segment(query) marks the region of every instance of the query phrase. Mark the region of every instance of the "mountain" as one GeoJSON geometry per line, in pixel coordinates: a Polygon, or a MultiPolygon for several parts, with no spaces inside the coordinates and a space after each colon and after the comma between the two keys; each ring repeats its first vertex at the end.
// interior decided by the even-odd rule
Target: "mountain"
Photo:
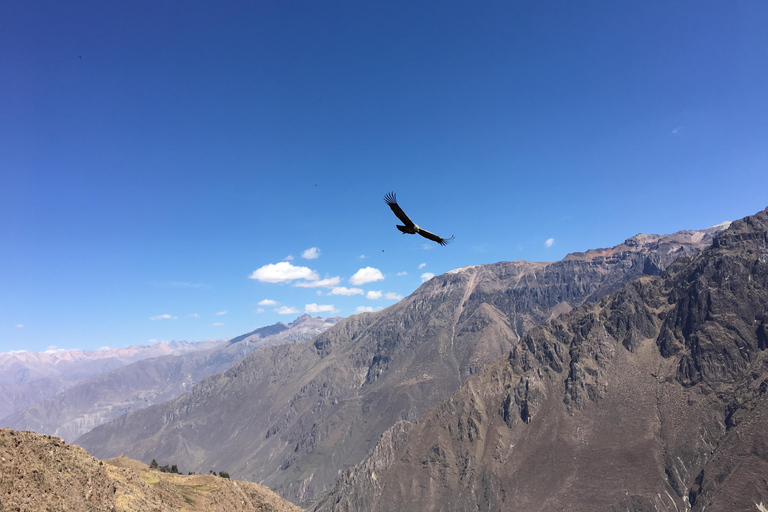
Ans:
{"type": "Polygon", "coordinates": [[[426,511],[529,510],[701,512],[763,510],[768,502],[768,263],[768,214],[767,210],[736,222],[714,239],[711,248],[673,263],[662,276],[644,276],[609,295],[529,331],[508,354],[484,367],[449,398],[415,421],[401,421],[385,432],[365,462],[343,473],[337,486],[313,507],[317,511],[426,511]]]}
{"type": "Polygon", "coordinates": [[[80,382],[143,359],[168,355],[179,355],[198,350],[209,349],[226,341],[219,339],[192,342],[180,341],[161,342],[148,345],[136,345],[123,348],[105,348],[97,350],[72,350],[54,349],[42,352],[13,351],[0,354],[0,418],[18,411],[32,404],[50,397],[75,385],[80,382]]]}
{"type": "Polygon", "coordinates": [[[302,315],[289,325],[279,322],[274,325],[263,327],[210,348],[180,355],[169,355],[143,360],[100,375],[71,387],[65,391],[0,420],[0,425],[19,430],[29,430],[58,436],[71,440],[83,435],[94,427],[132,410],[144,408],[179,396],[205,377],[224,371],[251,352],[260,348],[278,344],[308,341],[329,328],[341,319],[336,317],[326,319],[302,315]]]}
{"type": "Polygon", "coordinates": [[[93,458],[82,448],[66,444],[60,438],[0,428],[0,510],[89,512],[96,510],[122,512],[204,512],[300,512],[299,508],[282,499],[267,488],[250,482],[240,482],[213,475],[191,475],[185,476],[153,470],[141,463],[124,457],[103,461],[93,458]]]}
{"type": "Polygon", "coordinates": [[[380,312],[357,315],[343,320],[310,343],[265,348],[253,353],[222,374],[205,379],[187,393],[174,400],[128,414],[96,428],[75,441],[100,457],[112,457],[121,453],[146,461],[158,456],[197,471],[214,466],[226,466],[234,477],[262,483],[296,503],[312,500],[335,483],[341,471],[363,461],[385,430],[400,420],[413,420],[455,392],[466,378],[478,371],[483,365],[509,352],[528,329],[587,301],[591,301],[644,274],[658,274],[677,257],[690,255],[709,245],[722,226],[703,231],[686,231],[667,236],[639,235],[618,246],[570,255],[556,263],[506,262],[462,268],[431,279],[410,296],[380,312]]]}

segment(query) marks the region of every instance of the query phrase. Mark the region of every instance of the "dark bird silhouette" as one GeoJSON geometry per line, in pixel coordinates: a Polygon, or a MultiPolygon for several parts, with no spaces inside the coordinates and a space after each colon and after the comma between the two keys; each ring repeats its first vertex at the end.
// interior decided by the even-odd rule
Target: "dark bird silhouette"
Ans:
{"type": "Polygon", "coordinates": [[[447,238],[443,238],[435,234],[421,228],[412,221],[397,204],[396,197],[394,192],[386,193],[384,200],[390,207],[394,213],[405,225],[396,225],[397,229],[406,234],[417,234],[436,242],[442,246],[444,246],[453,241],[454,237],[447,238]]]}

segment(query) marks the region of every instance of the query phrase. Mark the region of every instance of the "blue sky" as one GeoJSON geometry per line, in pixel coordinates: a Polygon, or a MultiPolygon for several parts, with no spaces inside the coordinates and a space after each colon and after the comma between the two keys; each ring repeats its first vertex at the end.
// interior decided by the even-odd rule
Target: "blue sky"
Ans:
{"type": "Polygon", "coordinates": [[[662,233],[701,228],[753,214],[768,205],[768,2],[650,2],[406,1],[44,2],[32,0],[0,2],[0,350],[116,347],[158,340],[228,337],[303,314],[348,316],[363,308],[384,308],[419,287],[423,274],[503,260],[554,261],[573,251],[614,245],[637,233],[662,233]],[[392,190],[416,224],[456,242],[443,248],[420,237],[400,234],[382,196],[392,190]]]}

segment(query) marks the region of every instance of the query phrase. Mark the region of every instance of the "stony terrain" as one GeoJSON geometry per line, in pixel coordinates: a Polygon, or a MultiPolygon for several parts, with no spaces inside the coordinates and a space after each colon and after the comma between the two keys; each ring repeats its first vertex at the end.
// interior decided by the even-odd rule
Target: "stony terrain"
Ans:
{"type": "Polygon", "coordinates": [[[190,389],[196,383],[208,376],[225,370],[253,351],[266,346],[307,341],[322,333],[341,319],[336,317],[326,319],[303,315],[290,324],[279,322],[274,325],[263,327],[228,341],[221,341],[211,348],[178,355],[174,354],[145,359],[84,381],[48,399],[43,400],[7,417],[0,419],[0,425],[18,430],[29,430],[61,437],[71,441],[97,426],[132,410],[140,409],[175,398],[190,389]]]}
{"type": "Polygon", "coordinates": [[[715,238],[711,248],[691,257],[678,260],[661,276],[645,276],[607,296],[529,331],[507,356],[494,361],[464,383],[459,392],[415,421],[401,421],[385,432],[369,458],[344,473],[335,489],[314,505],[317,511],[475,511],[479,510],[680,512],[723,512],[764,510],[768,497],[768,217],[768,210],[736,222],[715,238]]]}
{"type": "Polygon", "coordinates": [[[101,458],[123,453],[146,462],[155,457],[176,461],[180,466],[201,472],[211,467],[227,467],[233,477],[263,483],[296,503],[307,503],[335,484],[340,472],[362,461],[387,429],[401,420],[414,420],[448,397],[485,364],[509,352],[529,328],[612,291],[643,275],[659,275],[674,259],[695,253],[711,243],[712,235],[725,226],[703,231],[686,231],[666,236],[638,235],[615,247],[574,254],[556,263],[507,262],[463,268],[432,279],[407,298],[381,312],[346,318],[310,343],[268,347],[253,353],[224,373],[207,378],[180,398],[142,410],[130,413],[98,427],[76,441],[101,458]]]}
{"type": "Polygon", "coordinates": [[[287,502],[265,487],[249,482],[240,482],[211,475],[182,475],[158,472],[137,461],[122,457],[100,462],[80,447],[69,445],[59,438],[27,432],[0,429],[0,511],[38,512],[43,511],[91,512],[96,511],[135,512],[170,512],[174,511],[221,512],[255,511],[262,512],[300,512],[299,508],[287,502]]]}

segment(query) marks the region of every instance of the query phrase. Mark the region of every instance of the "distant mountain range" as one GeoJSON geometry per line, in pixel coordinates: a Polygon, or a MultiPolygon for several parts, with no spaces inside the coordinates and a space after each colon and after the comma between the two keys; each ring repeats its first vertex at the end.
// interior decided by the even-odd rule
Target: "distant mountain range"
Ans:
{"type": "MultiPolygon", "coordinates": [[[[393,436],[391,426],[408,425],[457,392],[468,377],[472,383],[487,373],[483,366],[521,350],[520,339],[527,340],[526,333],[540,323],[554,320],[585,303],[594,305],[602,297],[643,276],[660,276],[674,260],[691,256],[708,247],[725,225],[699,231],[683,231],[670,235],[638,235],[613,248],[574,253],[555,263],[507,262],[461,268],[431,279],[408,297],[381,312],[361,314],[343,320],[308,343],[274,346],[255,351],[221,374],[210,376],[176,399],[131,413],[99,426],[75,441],[102,459],[122,454],[145,461],[158,457],[198,472],[210,467],[227,467],[233,477],[263,483],[295,503],[310,503],[336,484],[339,474],[346,474],[343,484],[354,480],[346,470],[365,460],[383,436],[393,436]]],[[[572,400],[582,404],[599,391],[577,391],[596,380],[600,370],[587,365],[578,375],[572,400]]],[[[535,419],[537,380],[523,412],[516,412],[517,402],[507,404],[508,415],[535,419]]],[[[450,428],[459,429],[466,440],[480,430],[477,419],[462,417],[450,428]]],[[[338,504],[355,496],[353,487],[334,490],[338,504]]],[[[451,459],[455,471],[466,471],[471,459],[451,459]]],[[[640,344],[647,329],[625,339],[630,347],[640,344]]],[[[430,459],[420,458],[412,463],[425,465],[430,459]]],[[[542,396],[553,396],[554,391],[541,389],[542,396]]],[[[518,392],[528,397],[524,382],[518,392]]],[[[427,481],[425,493],[437,486],[427,481]]],[[[556,352],[551,357],[572,357],[556,352]]],[[[384,496],[374,505],[388,502],[384,496]]],[[[368,510],[365,506],[349,510],[368,510]]]]}
{"type": "Polygon", "coordinates": [[[505,357],[496,360],[468,379],[454,395],[416,420],[403,419],[384,432],[368,459],[344,472],[336,487],[315,504],[316,511],[446,511],[525,510],[703,512],[766,511],[768,502],[768,214],[767,210],[737,222],[715,237],[711,248],[674,262],[661,276],[643,276],[595,302],[589,303],[527,332],[505,357]]]}
{"type": "MultiPolygon", "coordinates": [[[[18,430],[31,430],[72,440],[84,434],[94,427],[132,410],[139,409],[177,397],[205,377],[225,370],[254,350],[271,345],[307,341],[322,333],[341,319],[336,317],[326,319],[302,315],[290,324],[279,323],[263,327],[233,339],[210,342],[159,344],[169,353],[158,357],[148,357],[80,382],[53,396],[33,404],[0,420],[0,425],[18,430]],[[182,347],[195,346],[198,350],[183,352],[182,347]]],[[[114,353],[121,354],[134,352],[148,354],[146,348],[153,349],[154,345],[147,347],[131,347],[114,353]]],[[[80,356],[82,352],[50,355],[58,357],[59,363],[80,356]]],[[[27,361],[33,361],[49,355],[26,353],[27,361]]],[[[94,354],[85,353],[82,360],[93,362],[94,354]]],[[[110,358],[102,357],[96,361],[106,361],[110,358]]],[[[105,356],[99,350],[96,356],[105,356]]],[[[155,356],[162,352],[155,350],[155,356]]],[[[43,374],[45,368],[37,371],[43,374]]]]}
{"type": "Polygon", "coordinates": [[[55,395],[85,380],[143,359],[168,355],[179,355],[198,350],[205,350],[227,341],[222,339],[190,342],[182,341],[161,342],[147,345],[136,345],[123,348],[106,348],[98,350],[50,350],[43,352],[14,351],[0,354],[0,418],[21,410],[30,405],[55,395]]]}

